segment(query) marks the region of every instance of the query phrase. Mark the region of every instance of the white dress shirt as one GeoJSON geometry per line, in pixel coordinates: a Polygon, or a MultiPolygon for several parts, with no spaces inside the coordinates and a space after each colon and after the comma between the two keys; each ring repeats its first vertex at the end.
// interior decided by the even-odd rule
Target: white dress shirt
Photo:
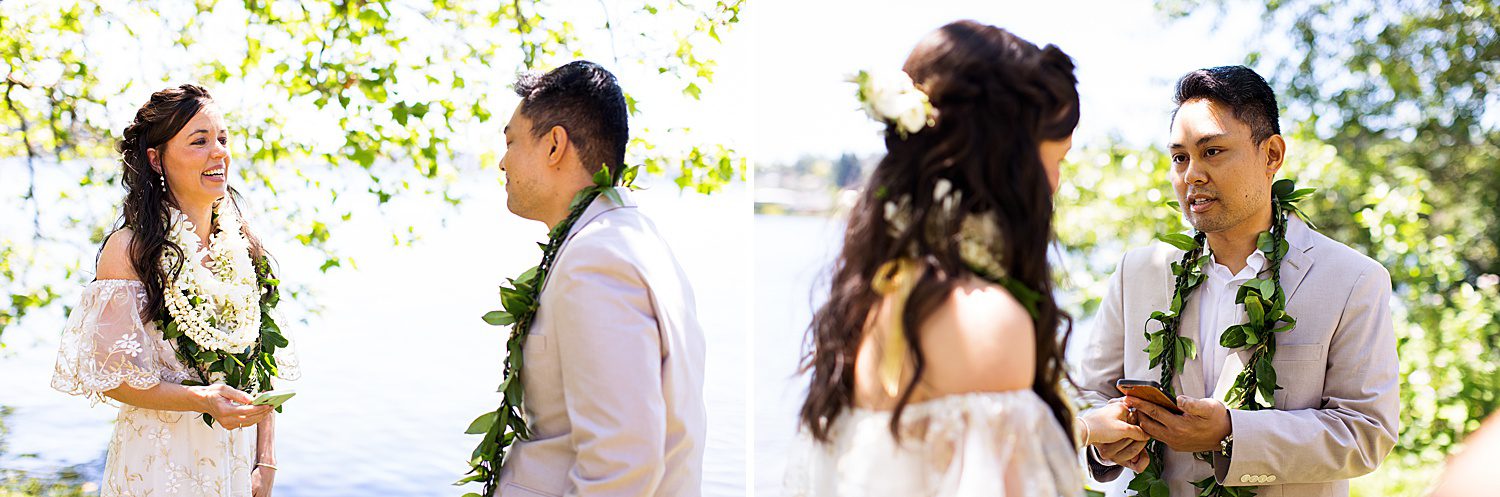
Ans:
{"type": "Polygon", "coordinates": [[[1243,305],[1235,302],[1239,287],[1244,283],[1255,278],[1266,266],[1268,261],[1262,252],[1255,250],[1245,260],[1245,266],[1237,273],[1231,273],[1228,267],[1213,259],[1205,270],[1206,279],[1190,299],[1190,305],[1196,305],[1200,317],[1198,352],[1202,357],[1204,390],[1210,397],[1220,392],[1214,392],[1221,369],[1230,350],[1220,345],[1220,336],[1228,327],[1245,323],[1248,318],[1243,305]]]}
{"type": "MultiPolygon", "coordinates": [[[[1230,351],[1220,344],[1220,336],[1228,327],[1245,323],[1248,317],[1243,305],[1235,302],[1239,287],[1244,283],[1255,278],[1266,266],[1268,262],[1263,253],[1256,249],[1245,260],[1246,266],[1237,273],[1231,274],[1228,267],[1213,259],[1205,269],[1206,279],[1189,297],[1189,305],[1196,305],[1199,315],[1198,352],[1203,359],[1201,363],[1203,371],[1204,391],[1212,396],[1224,362],[1230,351]]],[[[1115,462],[1100,457],[1095,446],[1090,446],[1095,459],[1105,466],[1116,466],[1115,462]]]]}

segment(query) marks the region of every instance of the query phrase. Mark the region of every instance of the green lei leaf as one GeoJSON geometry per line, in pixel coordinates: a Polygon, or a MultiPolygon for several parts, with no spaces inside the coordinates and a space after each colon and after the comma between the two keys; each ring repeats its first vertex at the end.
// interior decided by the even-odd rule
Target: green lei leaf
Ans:
{"type": "Polygon", "coordinates": [[[484,482],[483,495],[492,495],[498,483],[500,470],[511,446],[516,440],[527,440],[531,435],[529,427],[521,413],[524,397],[522,374],[524,361],[523,350],[529,329],[540,306],[540,295],[548,275],[568,234],[590,204],[601,194],[617,204],[623,203],[615,187],[633,188],[633,180],[638,176],[638,165],[623,170],[619,182],[613,181],[607,164],[592,176],[593,185],[579,191],[571,201],[569,215],[550,230],[547,243],[540,245],[543,255],[539,265],[527,270],[517,277],[509,279],[499,290],[502,309],[488,312],[481,318],[488,324],[496,326],[512,326],[506,344],[507,353],[502,366],[503,381],[498,389],[502,396],[500,405],[496,410],[484,413],[470,423],[464,433],[485,435],[468,460],[470,471],[453,485],[462,485],[473,482],[484,482]]]}
{"type": "MultiPolygon", "coordinates": [[[[1314,189],[1297,189],[1290,179],[1275,181],[1272,188],[1273,218],[1271,229],[1258,235],[1256,246],[1268,259],[1271,277],[1252,279],[1241,286],[1236,295],[1236,302],[1245,306],[1248,322],[1228,327],[1220,336],[1220,345],[1230,348],[1249,347],[1252,357],[1226,393],[1225,403],[1230,409],[1257,410],[1274,408],[1274,391],[1280,389],[1272,361],[1275,349],[1275,333],[1290,331],[1296,322],[1286,311],[1286,297],[1280,286],[1281,262],[1290,249],[1285,237],[1287,217],[1294,213],[1316,229],[1295,203],[1313,193],[1314,189]]],[[[1196,356],[1196,347],[1191,339],[1179,335],[1180,316],[1188,297],[1204,280],[1203,270],[1211,259],[1211,254],[1205,253],[1206,235],[1198,231],[1193,236],[1177,233],[1158,235],[1158,239],[1185,251],[1181,261],[1172,263],[1171,270],[1176,280],[1170,310],[1152,312],[1145,331],[1150,368],[1160,366],[1162,390],[1171,398],[1176,395],[1173,381],[1187,359],[1196,356]],[[1158,323],[1159,329],[1151,332],[1150,322],[1158,323]]],[[[1152,458],[1146,470],[1132,480],[1129,487],[1145,497],[1166,496],[1168,484],[1163,478],[1164,444],[1152,439],[1147,446],[1152,458]]],[[[1203,497],[1254,497],[1254,487],[1225,487],[1210,477],[1193,483],[1203,497]]],[[[1211,453],[1198,453],[1196,457],[1206,461],[1211,453]]]]}

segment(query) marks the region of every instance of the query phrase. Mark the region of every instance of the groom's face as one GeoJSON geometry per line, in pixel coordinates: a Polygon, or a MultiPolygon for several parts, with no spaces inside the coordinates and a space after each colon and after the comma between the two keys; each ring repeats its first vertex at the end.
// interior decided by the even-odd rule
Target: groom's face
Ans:
{"type": "Polygon", "coordinates": [[[1224,231],[1254,220],[1261,215],[1269,216],[1272,178],[1279,167],[1279,151],[1275,161],[1269,161],[1269,144],[1280,137],[1268,138],[1259,144],[1255,143],[1249,125],[1235,117],[1231,108],[1213,100],[1197,99],[1183,103],[1178,109],[1171,128],[1170,144],[1171,164],[1170,177],[1185,216],[1197,230],[1207,233],[1224,231]]]}
{"type": "Polygon", "coordinates": [[[539,220],[545,203],[546,181],[546,169],[549,149],[541,144],[545,136],[537,136],[532,129],[532,120],[522,114],[519,103],[504,130],[506,149],[499,165],[505,176],[505,189],[507,193],[507,208],[513,213],[526,219],[539,220]]]}

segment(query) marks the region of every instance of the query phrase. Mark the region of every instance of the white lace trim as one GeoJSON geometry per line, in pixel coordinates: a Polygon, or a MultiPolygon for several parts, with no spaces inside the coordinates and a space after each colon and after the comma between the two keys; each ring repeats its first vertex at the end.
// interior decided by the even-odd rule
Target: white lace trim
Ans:
{"type": "Polygon", "coordinates": [[[72,310],[62,336],[51,384],[53,388],[68,394],[88,396],[95,404],[101,401],[114,405],[118,404],[102,393],[126,385],[136,389],[149,389],[161,382],[180,383],[188,379],[191,375],[176,357],[175,347],[163,340],[153,324],[141,321],[140,311],[146,297],[144,284],[133,280],[98,280],[85,287],[79,306],[72,310]]]}

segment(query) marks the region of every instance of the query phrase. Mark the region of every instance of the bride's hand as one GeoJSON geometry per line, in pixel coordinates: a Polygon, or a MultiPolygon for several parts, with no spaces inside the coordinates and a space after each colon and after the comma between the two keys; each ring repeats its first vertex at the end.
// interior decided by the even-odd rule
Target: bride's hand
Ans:
{"type": "Polygon", "coordinates": [[[1139,472],[1145,469],[1150,460],[1150,456],[1144,449],[1149,437],[1144,431],[1133,423],[1134,419],[1131,412],[1121,399],[1116,399],[1099,408],[1086,413],[1079,419],[1085,427],[1085,444],[1094,446],[1099,457],[1139,472]]]}
{"type": "Polygon", "coordinates": [[[271,406],[259,406],[249,405],[254,400],[246,393],[222,384],[214,384],[206,386],[192,387],[195,392],[200,396],[202,404],[200,411],[209,414],[226,429],[233,430],[257,424],[275,408],[271,406]]]}
{"type": "Polygon", "coordinates": [[[262,466],[256,466],[251,475],[252,489],[252,497],[270,497],[271,495],[276,470],[262,466]]]}
{"type": "Polygon", "coordinates": [[[1111,444],[1126,439],[1139,442],[1146,442],[1150,437],[1141,428],[1134,423],[1129,409],[1121,400],[1115,399],[1103,406],[1088,412],[1081,416],[1081,420],[1086,428],[1086,444],[1093,445],[1111,444]]]}

